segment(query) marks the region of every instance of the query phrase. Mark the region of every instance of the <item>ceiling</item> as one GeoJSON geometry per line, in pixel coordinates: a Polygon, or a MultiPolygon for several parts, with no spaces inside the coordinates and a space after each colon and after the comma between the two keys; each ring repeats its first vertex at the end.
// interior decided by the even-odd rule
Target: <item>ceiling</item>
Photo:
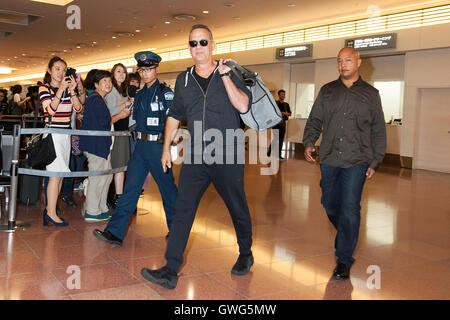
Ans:
{"type": "Polygon", "coordinates": [[[264,33],[269,33],[310,26],[365,17],[377,10],[382,14],[443,4],[450,1],[428,0],[314,0],[280,0],[276,1],[262,0],[131,0],[75,0],[65,7],[26,0],[0,0],[0,67],[17,68],[10,75],[0,75],[0,79],[17,75],[42,72],[52,55],[58,55],[67,61],[69,65],[86,64],[121,57],[131,57],[135,52],[148,48],[161,52],[165,49],[187,45],[187,36],[191,26],[197,23],[206,24],[211,28],[217,41],[264,33]],[[65,11],[71,4],[80,8],[81,29],[69,30],[65,21],[72,16],[65,11]],[[180,14],[196,16],[196,20],[178,20],[173,17],[180,14]],[[10,11],[24,14],[24,17],[19,17],[1,11],[10,11]]]}

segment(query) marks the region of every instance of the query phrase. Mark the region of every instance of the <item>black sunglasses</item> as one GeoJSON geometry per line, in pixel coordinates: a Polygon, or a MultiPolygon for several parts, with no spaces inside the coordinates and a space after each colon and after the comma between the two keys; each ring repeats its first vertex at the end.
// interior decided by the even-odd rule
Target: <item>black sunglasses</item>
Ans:
{"type": "Polygon", "coordinates": [[[200,43],[201,46],[206,47],[208,44],[208,40],[202,39],[204,40],[196,41],[198,40],[193,40],[189,41],[189,43],[190,47],[194,48],[195,46],[196,48],[199,43],[200,43]]]}

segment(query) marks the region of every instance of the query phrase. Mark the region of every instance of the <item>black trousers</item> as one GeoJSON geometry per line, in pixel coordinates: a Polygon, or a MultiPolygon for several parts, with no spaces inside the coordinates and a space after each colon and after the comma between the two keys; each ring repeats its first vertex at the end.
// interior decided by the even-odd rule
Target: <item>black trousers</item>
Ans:
{"type": "Polygon", "coordinates": [[[165,255],[167,262],[166,266],[177,273],[183,262],[183,256],[199,203],[204,193],[210,184],[212,182],[217,191],[225,203],[230,213],[235,230],[240,251],[240,254],[251,254],[252,238],[252,227],[250,215],[244,190],[244,165],[235,164],[229,165],[224,164],[220,165],[216,164],[212,165],[200,164],[183,164],[179,177],[178,196],[172,221],[172,225],[165,255]]]}
{"type": "MultiPolygon", "coordinates": [[[[273,129],[277,129],[279,130],[278,149],[278,154],[281,159],[281,156],[282,148],[286,131],[286,126],[276,125],[278,126],[273,127],[273,129]]],[[[267,154],[269,157],[271,154],[272,144],[275,149],[276,145],[276,142],[274,138],[273,140],[269,146],[267,154]]]]}

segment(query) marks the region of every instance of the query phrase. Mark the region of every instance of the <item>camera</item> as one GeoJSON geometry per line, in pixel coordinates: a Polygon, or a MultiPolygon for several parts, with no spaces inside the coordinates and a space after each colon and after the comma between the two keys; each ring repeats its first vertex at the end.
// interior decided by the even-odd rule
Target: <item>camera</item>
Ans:
{"type": "Polygon", "coordinates": [[[67,68],[65,76],[66,77],[65,80],[68,80],[70,76],[74,76],[75,78],[76,73],[76,69],[71,68],[67,68]]]}

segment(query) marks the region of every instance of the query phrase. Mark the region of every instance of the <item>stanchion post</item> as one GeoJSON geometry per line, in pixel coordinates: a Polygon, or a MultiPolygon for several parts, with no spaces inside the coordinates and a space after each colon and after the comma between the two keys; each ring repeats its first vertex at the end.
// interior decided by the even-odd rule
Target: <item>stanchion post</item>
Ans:
{"type": "Polygon", "coordinates": [[[18,178],[18,166],[20,146],[20,125],[14,125],[13,136],[13,154],[11,166],[11,189],[10,196],[9,213],[8,226],[8,230],[14,230],[16,227],[16,208],[17,204],[18,178]]]}

